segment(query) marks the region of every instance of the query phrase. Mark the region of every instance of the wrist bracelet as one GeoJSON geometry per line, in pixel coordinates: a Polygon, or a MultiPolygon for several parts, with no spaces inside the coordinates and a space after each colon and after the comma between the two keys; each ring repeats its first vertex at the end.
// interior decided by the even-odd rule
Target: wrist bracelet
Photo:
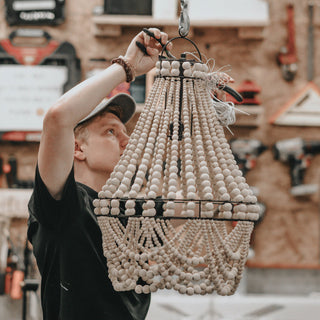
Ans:
{"type": "Polygon", "coordinates": [[[114,58],[111,62],[112,64],[116,63],[122,66],[123,67],[126,74],[126,82],[131,83],[129,82],[134,81],[135,77],[135,70],[132,64],[126,60],[123,56],[119,56],[118,58],[114,58]]]}

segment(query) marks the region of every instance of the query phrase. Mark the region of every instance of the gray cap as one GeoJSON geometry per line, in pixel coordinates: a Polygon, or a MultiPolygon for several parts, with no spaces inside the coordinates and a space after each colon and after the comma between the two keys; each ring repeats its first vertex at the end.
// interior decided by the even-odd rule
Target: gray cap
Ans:
{"type": "Polygon", "coordinates": [[[101,103],[95,107],[95,108],[90,114],[80,121],[77,125],[78,125],[92,118],[98,114],[101,111],[108,108],[108,106],[112,105],[116,105],[120,107],[121,108],[123,112],[121,113],[120,120],[124,123],[128,122],[135,112],[136,106],[134,99],[129,95],[124,93],[120,93],[116,95],[109,99],[103,99],[101,103]]]}

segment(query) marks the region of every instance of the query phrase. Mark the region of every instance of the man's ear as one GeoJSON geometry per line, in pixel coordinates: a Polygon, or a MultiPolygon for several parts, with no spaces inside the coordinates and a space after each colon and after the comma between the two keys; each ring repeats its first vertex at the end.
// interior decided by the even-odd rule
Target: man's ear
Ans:
{"type": "Polygon", "coordinates": [[[83,148],[80,143],[76,140],[75,141],[74,158],[79,161],[81,161],[85,160],[86,157],[83,151],[83,148]]]}

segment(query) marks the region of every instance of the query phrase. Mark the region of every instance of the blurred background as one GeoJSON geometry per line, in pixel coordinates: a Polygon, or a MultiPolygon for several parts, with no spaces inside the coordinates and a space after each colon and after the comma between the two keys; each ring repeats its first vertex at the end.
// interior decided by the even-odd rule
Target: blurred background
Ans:
{"type": "MultiPolygon", "coordinates": [[[[210,65],[213,71],[224,70],[236,80],[232,87],[242,94],[244,101],[239,105],[228,95],[227,100],[235,102],[237,122],[225,132],[240,167],[259,200],[262,213],[252,236],[250,253],[243,279],[236,295],[232,297],[220,297],[213,295],[202,297],[186,297],[170,291],[162,291],[153,295],[148,319],[298,319],[317,319],[320,312],[320,100],[320,1],[296,0],[189,0],[190,31],[188,37],[194,41],[204,57],[215,59],[210,65]]],[[[31,194],[43,117],[46,111],[59,96],[76,84],[110,65],[112,59],[124,53],[130,41],[142,28],[155,26],[168,33],[170,38],[178,36],[178,19],[180,11],[180,0],[0,0],[0,319],[41,319],[39,311],[39,276],[30,245],[26,240],[27,218],[27,203],[31,194]]],[[[138,77],[132,84],[122,83],[112,94],[121,91],[131,93],[138,103],[138,112],[128,124],[129,133],[133,130],[155,76],[152,70],[147,76],[138,77]]],[[[186,41],[178,40],[174,42],[174,54],[195,50],[186,41]]]]}

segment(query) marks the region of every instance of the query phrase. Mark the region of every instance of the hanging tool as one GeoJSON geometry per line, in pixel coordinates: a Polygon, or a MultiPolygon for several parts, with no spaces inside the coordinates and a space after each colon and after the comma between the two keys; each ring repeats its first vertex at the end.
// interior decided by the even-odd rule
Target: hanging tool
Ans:
{"type": "Polygon", "coordinates": [[[312,81],[314,77],[314,29],[313,24],[314,8],[314,4],[309,2],[308,7],[309,24],[308,27],[308,52],[307,71],[307,75],[308,81],[312,81]]]}
{"type": "Polygon", "coordinates": [[[5,167],[5,172],[7,180],[7,184],[8,188],[33,188],[34,184],[34,181],[30,179],[28,180],[24,180],[18,179],[17,175],[18,171],[18,165],[16,157],[14,155],[10,155],[8,159],[8,163],[5,167]]]}
{"type": "Polygon", "coordinates": [[[179,34],[181,37],[185,37],[188,35],[190,28],[190,21],[188,11],[189,0],[181,0],[181,11],[179,21],[179,34]]]}
{"type": "Polygon", "coordinates": [[[230,145],[231,149],[239,166],[239,167],[242,172],[244,176],[252,169],[256,166],[257,158],[268,148],[262,142],[256,139],[230,139],[230,145]]]}
{"type": "Polygon", "coordinates": [[[290,168],[291,184],[291,194],[294,196],[303,196],[312,194],[318,191],[318,187],[316,184],[304,184],[303,182],[306,169],[310,166],[311,162],[311,158],[315,155],[320,153],[320,141],[315,140],[313,141],[305,141],[299,137],[289,139],[281,140],[275,143],[273,147],[273,154],[275,159],[289,164],[290,168]]]}
{"type": "Polygon", "coordinates": [[[6,272],[8,253],[9,248],[8,247],[9,226],[10,221],[9,220],[9,219],[4,217],[0,217],[0,295],[4,294],[5,292],[5,284],[6,272]]]}
{"type": "Polygon", "coordinates": [[[28,314],[32,311],[31,309],[32,305],[30,302],[29,305],[27,299],[31,300],[33,296],[35,296],[40,284],[40,282],[38,279],[34,279],[29,277],[29,273],[32,266],[31,263],[32,249],[30,248],[30,244],[28,240],[26,240],[24,251],[24,279],[21,285],[22,290],[23,294],[22,299],[22,320],[26,320],[28,318],[28,314]],[[28,305],[29,307],[30,310],[28,310],[28,305]]]}
{"type": "Polygon", "coordinates": [[[287,24],[288,32],[288,39],[287,46],[281,48],[277,56],[277,61],[281,68],[283,78],[287,81],[292,81],[296,74],[298,69],[297,62],[297,56],[295,42],[295,37],[294,14],[294,7],[291,3],[287,7],[287,12],[288,20],[287,24]]]}

